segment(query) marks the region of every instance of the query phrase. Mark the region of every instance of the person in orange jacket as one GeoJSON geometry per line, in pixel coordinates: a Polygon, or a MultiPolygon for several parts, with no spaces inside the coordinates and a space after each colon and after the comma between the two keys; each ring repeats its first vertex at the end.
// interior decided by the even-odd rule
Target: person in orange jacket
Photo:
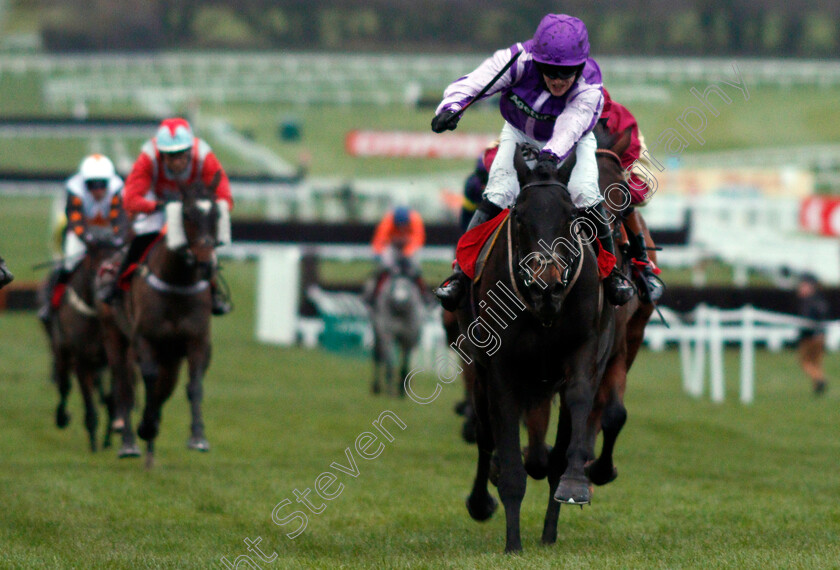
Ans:
{"type": "Polygon", "coordinates": [[[414,258],[414,254],[425,244],[426,235],[422,218],[418,212],[404,206],[398,206],[384,216],[376,228],[372,242],[372,247],[377,265],[375,279],[366,288],[364,296],[370,302],[378,292],[387,275],[400,269],[399,264],[405,264],[403,270],[414,276],[425,296],[427,292],[422,279],[419,265],[414,258]]]}

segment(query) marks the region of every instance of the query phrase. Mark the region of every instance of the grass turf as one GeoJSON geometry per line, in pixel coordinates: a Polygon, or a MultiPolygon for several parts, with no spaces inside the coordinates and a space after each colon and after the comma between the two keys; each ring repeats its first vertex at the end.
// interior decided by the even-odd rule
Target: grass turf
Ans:
{"type": "MultiPolygon", "coordinates": [[[[748,408],[735,403],[736,353],[728,353],[729,401],[720,405],[692,400],[681,392],[677,352],[641,353],[627,392],[629,419],[617,448],[618,481],[595,491],[593,506],[582,509],[562,508],[559,544],[550,548],[538,544],[548,487],[530,480],[522,516],[523,555],[503,556],[504,520],[501,511],[487,524],[472,523],[463,505],[473,475],[475,451],[458,439],[459,420],[451,412],[462,391],[457,384],[444,385],[440,398],[426,406],[368,395],[370,367],[367,362],[318,351],[261,346],[253,340],[254,265],[234,262],[226,270],[239,306],[231,316],[214,320],[214,359],[205,383],[205,418],[212,452],[200,455],[185,449],[189,420],[183,382],[165,407],[155,469],[147,473],[138,460],[116,460],[114,450],[93,454],[87,452],[78,390],[70,396],[71,425],[63,432],[52,425],[57,392],[49,382],[46,344],[34,314],[0,314],[0,467],[0,568],[206,568],[248,553],[242,540],[261,538],[260,548],[276,560],[258,563],[261,568],[422,568],[685,567],[806,568],[835,566],[840,558],[840,509],[837,505],[839,443],[836,437],[837,385],[822,400],[813,398],[791,352],[758,353],[756,403],[748,408]],[[296,509],[294,490],[312,489],[316,478],[326,470],[337,474],[343,493],[326,504],[320,514],[310,514],[307,529],[293,541],[284,536],[298,525],[279,526],[271,522],[272,509],[285,498],[294,502],[280,516],[296,509]],[[406,425],[374,460],[366,461],[353,451],[359,475],[354,478],[331,467],[332,462],[347,464],[345,452],[384,410],[392,410],[406,425]]],[[[417,391],[431,391],[434,378],[425,372],[417,391]]],[[[829,358],[829,374],[836,379],[839,367],[829,358]]]]}

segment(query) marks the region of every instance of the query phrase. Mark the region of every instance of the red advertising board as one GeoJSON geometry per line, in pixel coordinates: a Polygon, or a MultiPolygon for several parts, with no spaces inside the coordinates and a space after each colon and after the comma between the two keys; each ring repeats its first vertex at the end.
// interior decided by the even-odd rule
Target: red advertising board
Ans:
{"type": "Polygon", "coordinates": [[[801,226],[803,230],[827,236],[840,236],[840,198],[820,196],[812,196],[802,201],[799,218],[801,226]]]}
{"type": "Polygon", "coordinates": [[[354,130],[346,134],[345,141],[345,148],[348,155],[361,157],[372,156],[463,159],[468,158],[477,158],[483,151],[498,136],[483,134],[446,133],[442,134],[401,131],[370,131],[354,130]]]}

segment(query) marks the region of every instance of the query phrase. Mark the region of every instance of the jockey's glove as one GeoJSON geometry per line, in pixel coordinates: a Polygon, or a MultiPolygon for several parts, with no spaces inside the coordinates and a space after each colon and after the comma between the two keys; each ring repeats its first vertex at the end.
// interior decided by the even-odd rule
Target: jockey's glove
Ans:
{"type": "Polygon", "coordinates": [[[455,130],[460,119],[460,117],[456,111],[448,110],[442,112],[434,117],[431,123],[432,130],[436,133],[441,133],[447,130],[455,130]]]}
{"type": "Polygon", "coordinates": [[[559,167],[560,161],[558,157],[552,153],[547,151],[541,151],[537,158],[537,165],[543,164],[543,165],[551,167],[555,169],[559,167]]]}

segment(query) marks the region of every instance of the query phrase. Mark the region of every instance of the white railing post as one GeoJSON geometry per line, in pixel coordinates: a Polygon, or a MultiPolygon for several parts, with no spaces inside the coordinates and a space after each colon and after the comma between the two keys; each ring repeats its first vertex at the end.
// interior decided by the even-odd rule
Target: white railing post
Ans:
{"type": "Polygon", "coordinates": [[[725,398],[725,389],[723,347],[723,335],[720,310],[716,308],[711,308],[708,321],[709,326],[708,343],[709,341],[710,364],[710,396],[712,401],[718,403],[723,402],[725,398]]]}
{"type": "Polygon", "coordinates": [[[703,395],[703,390],[705,371],[706,351],[707,337],[707,308],[704,304],[700,304],[695,310],[694,343],[694,357],[689,390],[689,394],[695,397],[699,397],[703,395]]]}
{"type": "Polygon", "coordinates": [[[746,305],[741,312],[743,316],[741,342],[740,401],[745,404],[750,404],[754,401],[755,362],[755,343],[756,337],[755,322],[755,309],[750,305],[746,305]]]}

